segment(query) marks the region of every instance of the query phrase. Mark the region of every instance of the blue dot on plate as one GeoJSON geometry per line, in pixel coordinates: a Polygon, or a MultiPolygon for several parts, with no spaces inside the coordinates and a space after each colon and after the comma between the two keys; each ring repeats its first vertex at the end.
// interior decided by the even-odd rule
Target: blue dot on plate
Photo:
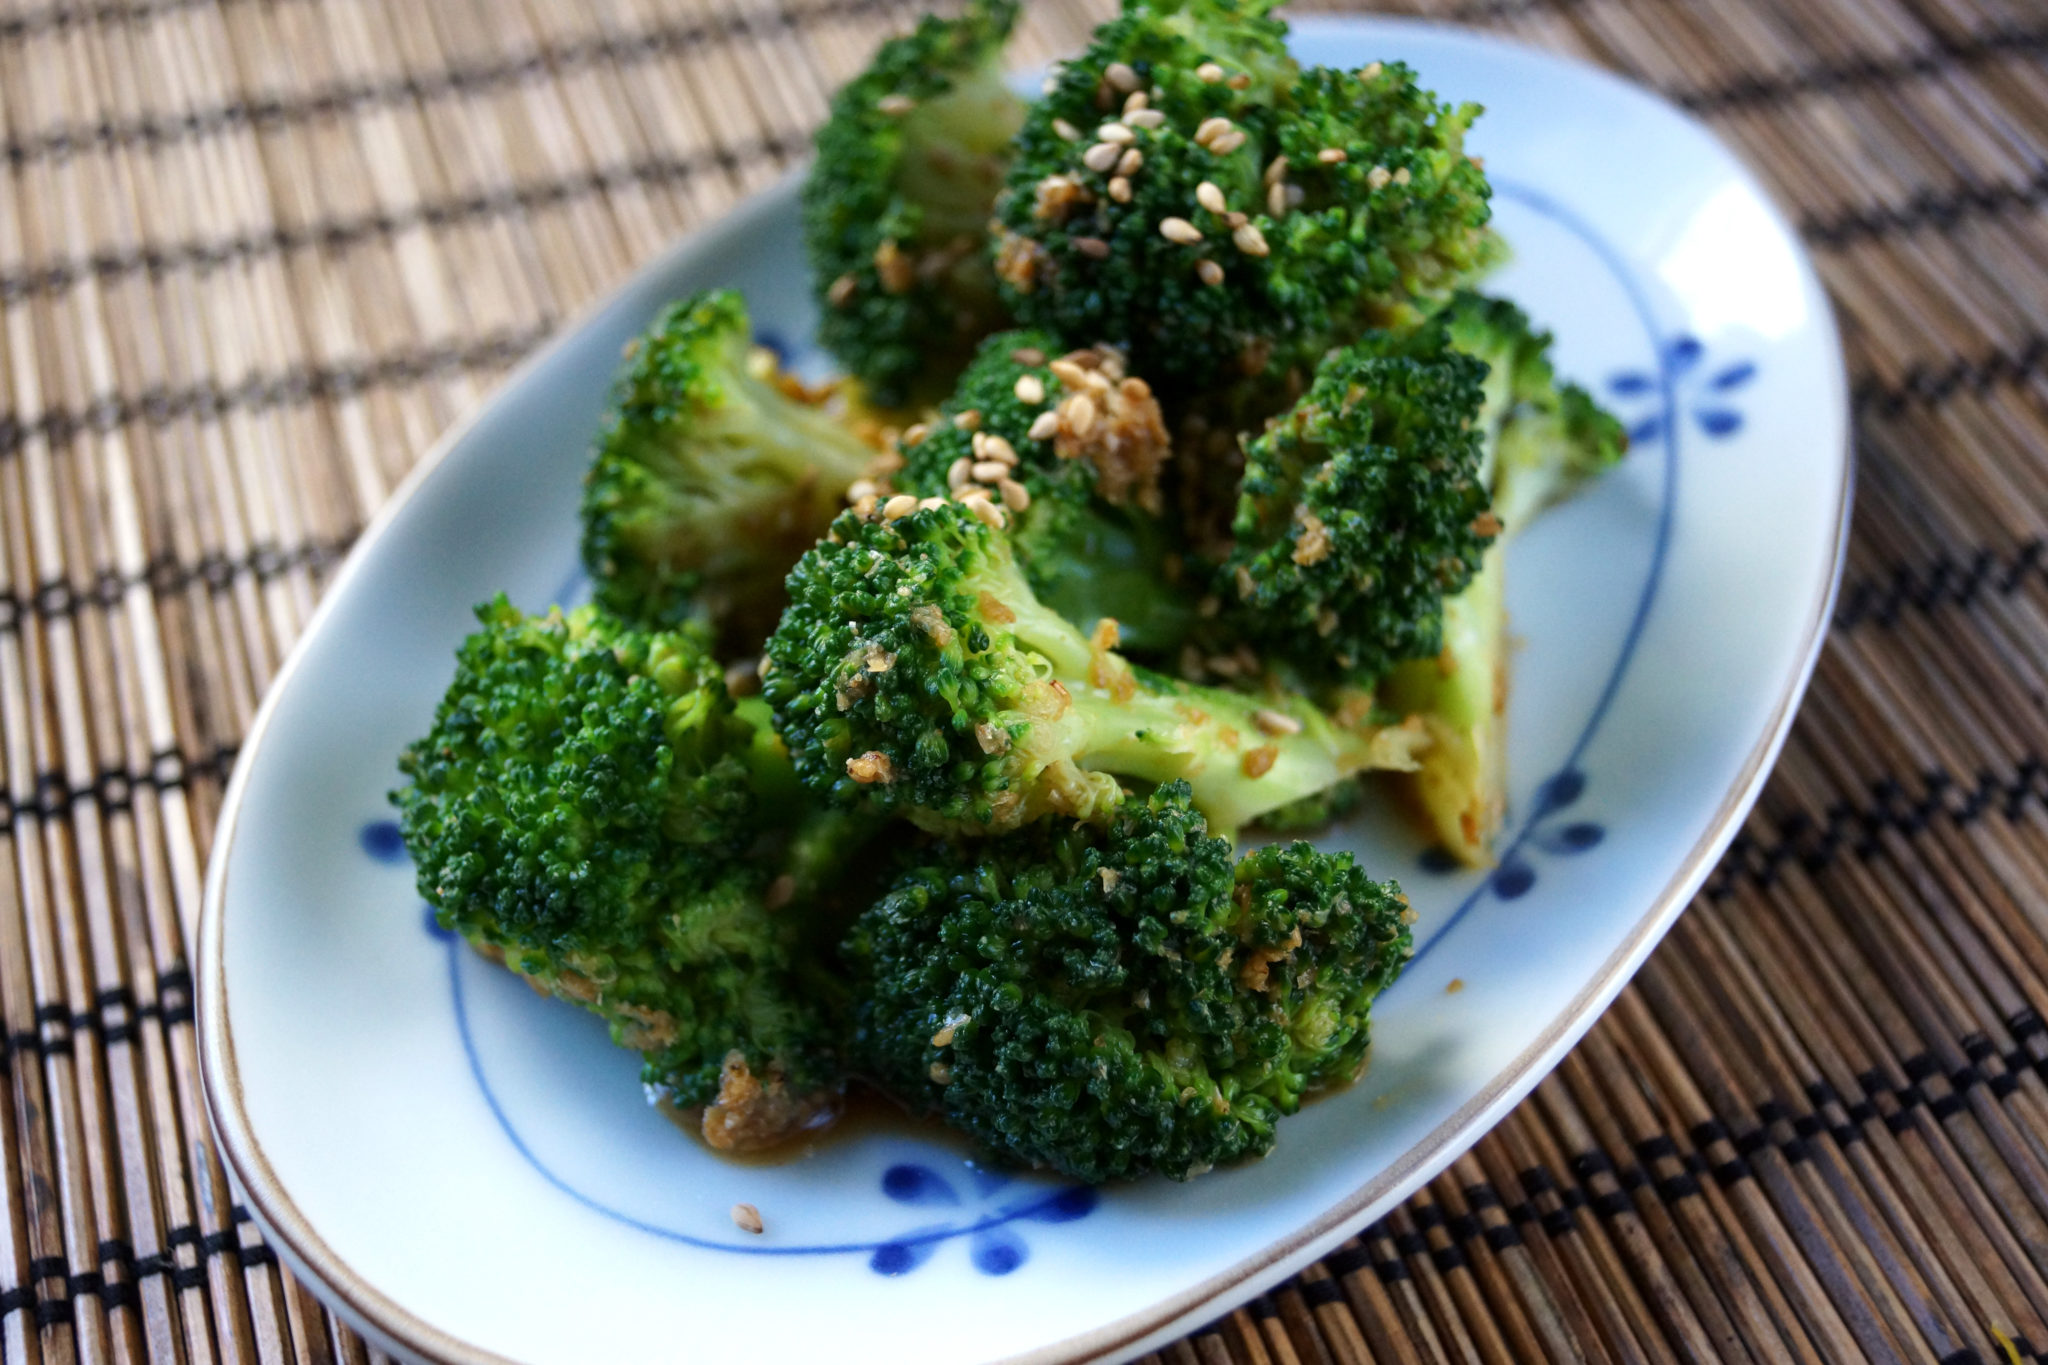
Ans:
{"type": "Polygon", "coordinates": [[[364,824],[359,831],[359,842],[364,851],[375,860],[389,864],[397,864],[405,861],[406,851],[398,823],[389,819],[371,821],[364,824]]]}
{"type": "Polygon", "coordinates": [[[883,1174],[881,1182],[883,1193],[896,1202],[915,1205],[942,1204],[959,1204],[959,1197],[949,1182],[928,1167],[912,1163],[902,1163],[890,1166],[883,1174]]]}
{"type": "Polygon", "coordinates": [[[1709,436],[1719,439],[1728,437],[1741,429],[1744,421],[1740,413],[1724,409],[1701,409],[1695,413],[1696,419],[1709,436]]]}
{"type": "Polygon", "coordinates": [[[1699,361],[1705,349],[1700,340],[1690,335],[1680,335],[1668,343],[1665,354],[1666,363],[1674,374],[1684,373],[1699,361]]]}
{"type": "Polygon", "coordinates": [[[1757,375],[1757,365],[1751,361],[1739,361],[1725,368],[1715,374],[1710,382],[1712,388],[1718,391],[1727,391],[1741,386],[1751,381],[1757,375]]]}
{"type": "Polygon", "coordinates": [[[1095,1208],[1098,1201],[1098,1192],[1091,1186],[1072,1186],[1023,1211],[1024,1215],[1040,1222],[1057,1223],[1076,1220],[1085,1217],[1095,1208]]]}
{"type": "Polygon", "coordinates": [[[1503,899],[1515,899],[1527,893],[1535,885],[1536,875],[1532,866],[1518,859],[1504,862],[1495,873],[1492,882],[1495,893],[1503,899]]]}
{"type": "Polygon", "coordinates": [[[1424,871],[1435,874],[1449,874],[1460,870],[1462,864],[1449,850],[1441,846],[1433,846],[1423,850],[1418,858],[1418,863],[1424,871]]]}
{"type": "Polygon", "coordinates": [[[1575,768],[1567,768],[1555,774],[1545,782],[1539,790],[1537,804],[1540,812],[1556,810],[1572,804],[1584,793],[1587,780],[1584,772],[1575,768]]]}
{"type": "Polygon", "coordinates": [[[1619,396],[1640,396],[1651,392],[1655,386],[1655,380],[1648,374],[1632,371],[1626,371],[1612,375],[1608,381],[1610,390],[1619,396]]]}
{"type": "Polygon", "coordinates": [[[1565,852],[1582,852],[1596,846],[1604,839],[1605,831],[1601,824],[1589,822],[1579,822],[1565,826],[1559,833],[1559,843],[1565,852]]]}
{"type": "Polygon", "coordinates": [[[430,905],[422,904],[423,926],[430,937],[442,941],[452,940],[456,936],[453,931],[444,927],[439,923],[435,909],[430,905]]]}
{"type": "Polygon", "coordinates": [[[791,349],[787,341],[780,333],[766,329],[756,330],[754,339],[756,344],[772,352],[776,357],[778,364],[787,365],[791,358],[791,349]]]}
{"type": "Polygon", "coordinates": [[[997,1229],[978,1234],[972,1245],[970,1256],[976,1269],[988,1276],[1003,1276],[1011,1273],[1023,1264],[1028,1256],[1028,1249],[1022,1240],[1003,1230],[997,1229]]]}

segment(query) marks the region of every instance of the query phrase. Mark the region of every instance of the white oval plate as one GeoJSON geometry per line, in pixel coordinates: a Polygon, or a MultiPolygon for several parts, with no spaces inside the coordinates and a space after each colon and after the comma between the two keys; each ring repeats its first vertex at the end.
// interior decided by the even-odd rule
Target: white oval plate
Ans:
{"type": "Polygon", "coordinates": [[[1394,1204],[1475,1141],[1581,1036],[1685,905],[1754,798],[1811,670],[1837,579],[1851,487],[1844,377],[1827,304],[1793,236],[1734,157],[1702,128],[1652,96],[1593,69],[1448,29],[1393,21],[1306,20],[1295,29],[1301,56],[1332,65],[1408,59],[1442,95],[1488,105],[1472,141],[1496,183],[1497,220],[1518,254],[1496,283],[1557,332],[1560,370],[1589,384],[1634,430],[1624,467],[1517,539],[1508,566],[1518,653],[1509,726],[1513,800],[1501,867],[1489,876],[1432,870],[1411,835],[1381,813],[1348,839],[1377,874],[1399,876],[1419,913],[1417,960],[1376,1009],[1376,1058],[1365,1081],[1287,1121],[1271,1158],[1182,1185],[1156,1180],[1095,1192],[979,1171],[943,1140],[870,1130],[779,1167],[722,1164],[642,1102],[634,1057],[608,1045],[596,1020],[544,1000],[430,928],[384,804],[399,747],[424,729],[476,602],[501,588],[530,609],[576,592],[577,485],[623,343],[670,297],[716,284],[743,288],[765,335],[800,348],[811,328],[790,182],[669,252],[540,356],[430,454],[353,554],[256,720],[220,824],[198,944],[203,1075],[222,1149],[265,1232],[289,1264],[375,1340],[408,1356],[546,1362],[684,1359],[958,1361],[1126,1358],[1285,1277],[1394,1204]],[[759,1206],[767,1233],[739,1233],[727,1212],[739,1200],[759,1206]]]}

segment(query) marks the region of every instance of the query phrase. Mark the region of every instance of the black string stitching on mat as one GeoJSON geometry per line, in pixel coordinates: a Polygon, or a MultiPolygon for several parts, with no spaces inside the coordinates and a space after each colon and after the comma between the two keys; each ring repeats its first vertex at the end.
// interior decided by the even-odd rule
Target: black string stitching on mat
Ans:
{"type": "Polygon", "coordinates": [[[2048,573],[2048,542],[2038,537],[2021,542],[2008,556],[1986,547],[1960,552],[1962,557],[1943,551],[1921,568],[1897,563],[1885,574],[1843,586],[1833,624],[1837,630],[1850,631],[1866,624],[1893,627],[1908,607],[1926,615],[1945,605],[1967,609],[1985,596],[2009,597],[2048,573]]]}
{"type": "Polygon", "coordinates": [[[453,371],[495,370],[518,360],[551,334],[554,324],[549,318],[534,326],[465,343],[393,352],[363,362],[327,365],[296,365],[280,372],[255,373],[228,388],[211,379],[174,389],[158,387],[133,395],[102,396],[82,408],[55,407],[26,423],[0,413],[0,459],[16,453],[27,440],[38,436],[59,445],[83,433],[104,433],[137,420],[156,427],[187,417],[211,421],[230,411],[260,412],[349,396],[381,388],[404,387],[453,371]]]}
{"type": "Polygon", "coordinates": [[[2024,55],[2048,49],[2048,26],[2013,25],[1983,30],[1961,38],[1937,38],[1930,47],[1902,56],[1866,56],[1770,75],[1744,77],[1719,86],[1670,96],[1678,103],[1695,113],[1715,113],[1766,105],[1810,94],[1833,93],[1860,85],[1884,85],[1911,78],[1938,75],[1952,67],[1984,61],[2002,55],[2024,55]]]}
{"type": "Polygon", "coordinates": [[[2038,755],[2028,754],[2017,760],[2008,779],[1983,769],[1969,786],[1946,771],[1932,770],[1922,775],[1926,793],[1917,800],[1909,799],[1901,781],[1888,777],[1871,782],[1872,805],[1860,808],[1845,800],[1831,804],[1819,822],[1801,811],[1781,820],[1776,839],[1764,843],[1748,829],[1738,832],[1701,894],[1712,901],[1731,895],[1738,881],[1745,880],[1761,891],[1773,887],[1785,863],[1795,861],[1810,873],[1825,870],[1845,851],[1866,862],[1881,852],[1883,834],[1915,837],[1943,816],[1960,830],[1987,814],[1999,814],[2011,822],[2024,818],[2030,806],[2048,804],[2048,767],[2038,755]]]}
{"type": "Polygon", "coordinates": [[[1976,359],[1960,358],[1938,367],[1922,363],[1911,365],[1897,383],[1885,383],[1871,376],[1857,382],[1852,389],[1852,405],[1859,411],[1895,417],[1913,409],[1932,410],[1962,393],[1983,395],[1998,387],[2027,383],[2040,377],[2044,361],[2048,361],[2048,335],[2036,332],[2025,337],[2011,350],[1998,349],[1976,359]]]}
{"type": "Polygon", "coordinates": [[[2024,182],[1984,186],[1967,185],[1947,190],[1922,190],[1901,204],[1845,210],[1833,215],[1810,215],[1801,219],[1799,231],[1818,248],[1837,249],[1859,242],[1924,228],[1951,232],[1973,217],[1997,216],[2041,206],[2048,198],[2048,167],[2024,182]]]}
{"type": "MultiPolygon", "coordinates": [[[[59,1],[41,9],[0,17],[0,41],[13,41],[85,25],[108,26],[134,24],[193,10],[224,8],[251,0],[130,0],[126,3],[80,4],[59,1]]],[[[283,0],[269,0],[274,4],[283,0]]]]}
{"type": "Polygon", "coordinates": [[[286,95],[251,95],[177,113],[145,114],[128,120],[68,123],[0,140],[0,156],[18,168],[33,160],[67,157],[80,150],[137,147],[153,150],[234,130],[274,128],[449,98],[487,95],[547,75],[560,76],[593,66],[632,66],[695,49],[702,44],[730,42],[757,31],[802,34],[806,25],[894,11],[894,0],[831,0],[799,11],[780,7],[755,13],[657,24],[633,32],[599,35],[492,60],[452,64],[428,74],[335,82],[286,95]]]}
{"type": "MultiPolygon", "coordinates": [[[[1464,1187],[1469,1213],[1448,1214],[1433,1200],[1416,1199],[1403,1206],[1416,1231],[1396,1232],[1382,1219],[1357,1234],[1368,1245],[1336,1251],[1321,1260],[1332,1281],[1290,1281],[1275,1293],[1296,1290],[1312,1306],[1338,1299],[1337,1279],[1367,1269],[1389,1284],[1410,1277],[1406,1259],[1426,1256],[1441,1273],[1467,1265],[1465,1249],[1482,1242],[1495,1253],[1522,1244],[1532,1226],[1553,1239],[1573,1235],[1584,1209],[1605,1220],[1638,1214],[1643,1195],[1669,1207],[1703,1194],[1703,1177],[1725,1188],[1754,1178],[1753,1159],[1768,1151],[1794,1166],[1815,1158],[1815,1141],[1825,1134],[1839,1151],[1866,1139],[1870,1124],[1881,1123],[1896,1136],[1916,1130],[1922,1112],[1941,1123],[1967,1108],[1963,1095],[1980,1086],[2000,1101],[2016,1091],[2018,1073],[2029,1070],[2048,1079],[2048,1056],[2032,1056],[2025,1042],[2048,1033],[2039,1014],[2028,1008],[2003,1021],[2017,1045],[2001,1057],[1984,1033],[1964,1035],[1957,1048],[1971,1060],[1947,1073],[1929,1052],[1897,1062],[1902,1082],[1876,1066],[1857,1076],[1861,1098],[1847,1099],[1824,1079],[1805,1085],[1810,1110],[1797,1111],[1778,1099],[1757,1104],[1753,1124],[1738,1131],[1718,1116],[1693,1126],[1687,1147],[1671,1134],[1656,1134],[1635,1142],[1632,1162],[1618,1163],[1604,1150],[1583,1151],[1571,1158],[1565,1175],[1541,1163],[1517,1173],[1525,1198],[1509,1203],[1489,1180],[1464,1187]],[[1426,1234],[1441,1228],[1450,1244],[1432,1248],[1426,1234]],[[1675,1162],[1679,1170],[1659,1176],[1651,1172],[1658,1162],[1675,1162]],[[1725,1144],[1734,1155],[1715,1160],[1705,1150],[1725,1144]],[[1996,1057],[2006,1069],[1992,1074],[1984,1065],[1996,1057]],[[1928,1084],[1945,1080],[1943,1093],[1929,1096],[1928,1084]],[[1832,1108],[1844,1117],[1831,1122],[1817,1111],[1832,1108]],[[1480,1215],[1495,1209],[1503,1220],[1490,1223],[1480,1215]]],[[[165,1247],[195,1246],[196,1264],[178,1268],[168,1252],[137,1259],[126,1241],[110,1240],[99,1244],[99,1271],[67,1275],[62,1260],[52,1257],[32,1264],[29,1284],[0,1292],[0,1318],[13,1311],[34,1311],[39,1322],[69,1320],[71,1299],[93,1292],[110,1308],[132,1305],[136,1282],[156,1274],[170,1274],[180,1289],[204,1282],[207,1261],[233,1250],[246,1268],[275,1263],[274,1253],[260,1242],[245,1242],[231,1231],[204,1236],[191,1224],[167,1232],[165,1247]],[[36,1288],[44,1279],[63,1279],[64,1296],[36,1288]],[[110,1278],[109,1269],[127,1272],[122,1282],[110,1278]]],[[[189,1022],[190,977],[181,966],[162,974],[159,990],[184,999],[182,1022],[189,1022]]],[[[1249,1307],[1256,1318],[1274,1316],[1272,1300],[1263,1296],[1249,1307]]],[[[16,1051],[45,1051],[39,1034],[25,1034],[16,1051]]],[[[237,1228],[251,1221],[245,1207],[232,1210],[237,1228]]]]}
{"type": "Polygon", "coordinates": [[[223,744],[206,753],[189,757],[169,748],[153,755],[148,770],[140,771],[112,765],[101,768],[86,785],[76,785],[63,772],[44,772],[37,775],[31,792],[0,792],[0,828],[15,829],[24,819],[67,820],[78,803],[91,804],[104,814],[132,810],[133,792],[144,787],[160,793],[185,789],[194,778],[224,783],[238,755],[239,745],[223,744]]]}
{"type": "Polygon", "coordinates": [[[626,186],[678,184],[715,169],[735,176],[755,161],[786,162],[799,148],[770,134],[735,148],[724,146],[676,156],[652,156],[491,191],[423,201],[400,212],[379,211],[288,228],[267,228],[209,240],[188,240],[99,252],[69,261],[0,274],[0,302],[20,301],[68,290],[87,274],[103,283],[143,272],[155,276],[183,268],[203,273],[231,263],[246,264],[312,248],[341,251],[371,240],[384,241],[415,228],[441,229],[564,206],[626,186]]]}

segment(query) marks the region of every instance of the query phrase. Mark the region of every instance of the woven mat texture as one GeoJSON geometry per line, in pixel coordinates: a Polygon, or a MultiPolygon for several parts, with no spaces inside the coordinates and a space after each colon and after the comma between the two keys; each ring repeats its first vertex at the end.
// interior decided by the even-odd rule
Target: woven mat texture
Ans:
{"type": "MultiPolygon", "coordinates": [[[[0,1115],[0,1361],[361,1362],[378,1358],[286,1274],[227,1191],[199,1099],[186,942],[225,776],[257,702],[353,536],[437,433],[576,310],[677,236],[773,180],[803,146],[832,89],[915,10],[883,0],[139,0],[125,4],[0,0],[0,865],[0,989],[7,1102],[0,1115]]],[[[2048,1342],[2048,714],[2048,13],[2030,0],[1485,0],[1433,12],[1619,69],[1698,111],[1747,157],[1797,222],[1838,305],[1852,368],[1861,484],[1845,590],[1809,699],[1761,804],[1699,901],[1592,1034],[1513,1116],[1415,1199],[1298,1279],[1158,1354],[1171,1363],[2042,1360],[2048,1342]]],[[[1032,59],[1075,47],[1104,0],[1036,0],[1023,39],[1032,59]]]]}

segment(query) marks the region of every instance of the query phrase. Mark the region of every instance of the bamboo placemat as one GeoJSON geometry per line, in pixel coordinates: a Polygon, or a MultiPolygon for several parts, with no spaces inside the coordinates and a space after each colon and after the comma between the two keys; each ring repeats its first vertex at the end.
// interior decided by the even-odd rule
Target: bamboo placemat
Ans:
{"type": "MultiPolygon", "coordinates": [[[[437,432],[567,316],[678,234],[772,180],[876,41],[915,15],[894,0],[0,0],[0,816],[0,1007],[8,1104],[0,1108],[0,1361],[363,1361],[378,1358],[287,1276],[228,1193],[199,1102],[185,949],[221,788],[255,704],[353,535],[437,432]]],[[[2048,538],[2048,22],[2036,0],[1425,0],[1419,8],[1611,65],[1678,98],[1735,143],[1795,217],[1839,306],[1852,366],[1862,480],[1846,588],[1809,700],[1762,803],[1698,903],[1586,1042],[1507,1121],[1414,1200],[1311,1271],[1155,1357],[1178,1365],[1382,1361],[2011,1361],[2048,1352],[2048,538]]],[[[1023,39],[1032,58],[1071,49],[1105,0],[1037,0],[1023,39]]]]}

